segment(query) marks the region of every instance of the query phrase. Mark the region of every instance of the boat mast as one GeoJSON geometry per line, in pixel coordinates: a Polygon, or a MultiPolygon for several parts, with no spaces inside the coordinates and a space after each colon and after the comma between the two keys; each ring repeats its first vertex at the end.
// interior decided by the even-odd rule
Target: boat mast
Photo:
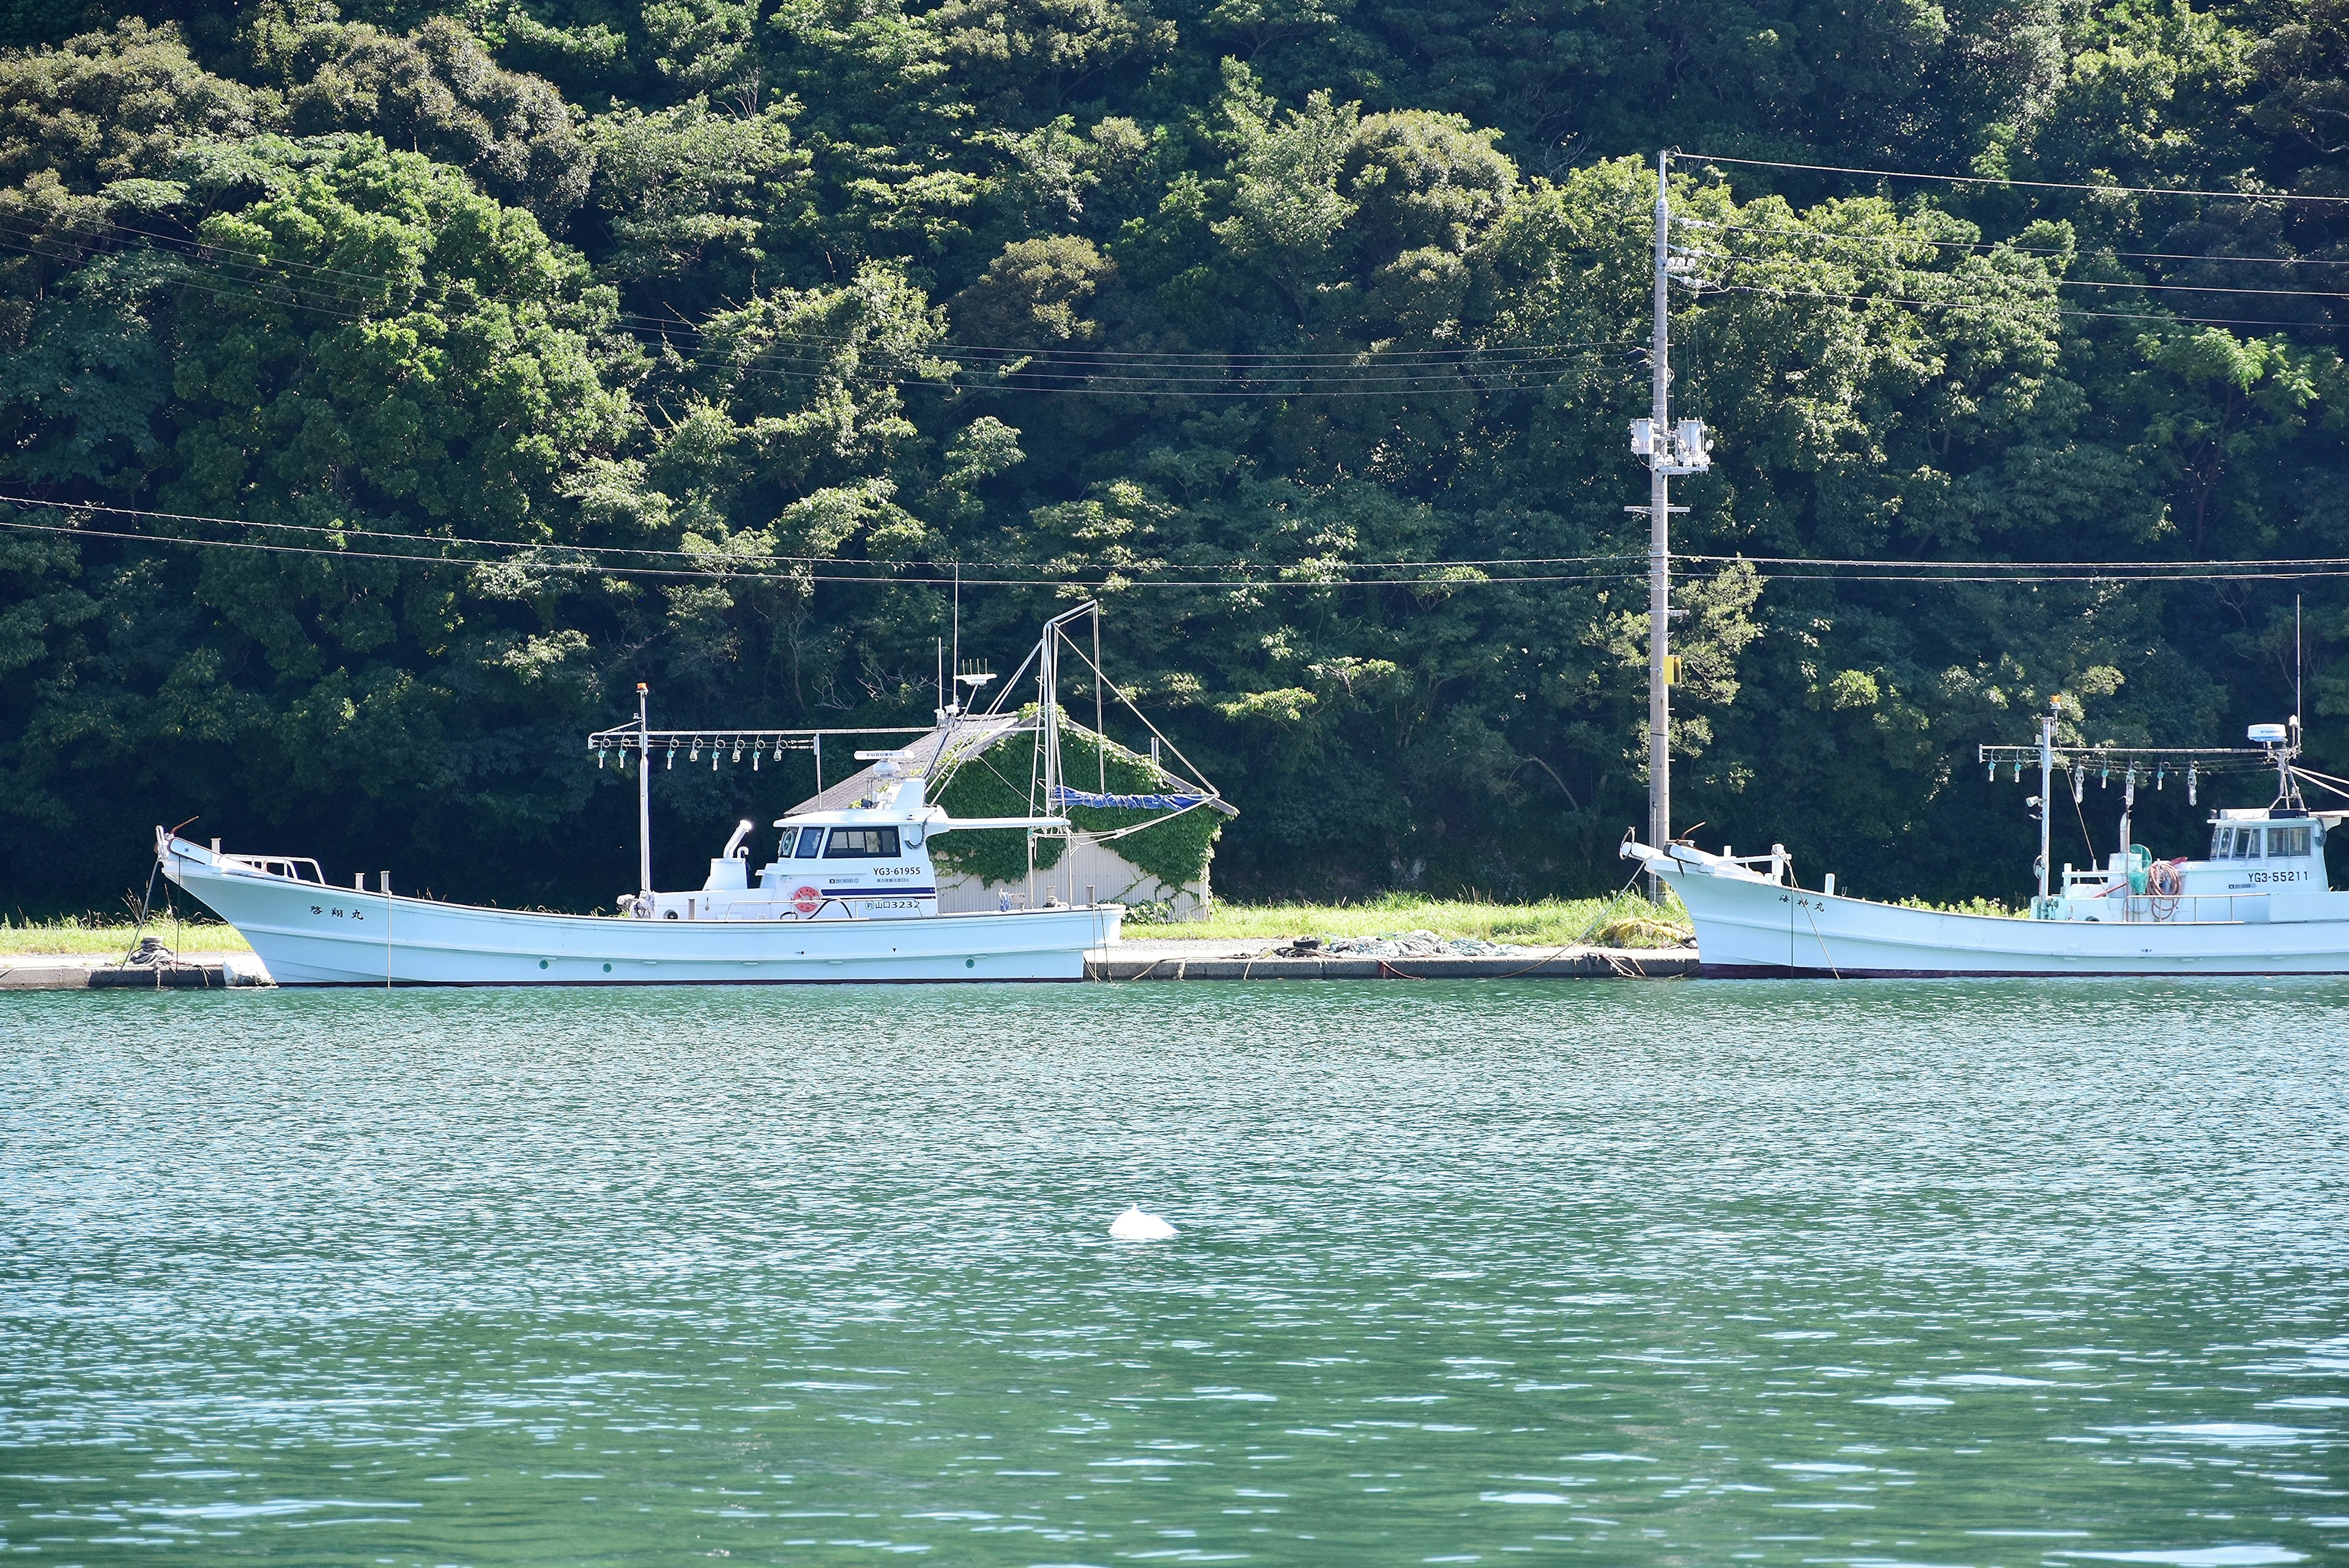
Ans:
{"type": "Polygon", "coordinates": [[[639,787],[640,894],[649,899],[653,892],[649,828],[649,759],[648,685],[640,681],[636,686],[639,701],[638,749],[640,753],[638,780],[639,787]]]}
{"type": "Polygon", "coordinates": [[[1049,813],[1055,809],[1056,790],[1061,786],[1058,687],[1058,644],[1061,629],[1057,619],[1047,627],[1040,664],[1040,691],[1041,713],[1042,770],[1044,812],[1049,813]]]}
{"type": "Polygon", "coordinates": [[[2303,661],[2302,653],[2302,596],[2296,596],[2294,627],[2294,709],[2290,720],[2287,753],[2280,768],[2281,795],[2289,806],[2304,809],[2304,804],[2292,771],[2292,763],[2301,753],[2303,707],[2303,661]]]}
{"type": "Polygon", "coordinates": [[[2054,743],[2060,707],[2052,701],[2049,711],[2041,718],[2042,737],[2039,751],[2040,779],[2039,805],[2040,846],[2036,868],[2039,898],[2044,901],[2050,895],[2052,784],[2054,763],[2054,743]]]}

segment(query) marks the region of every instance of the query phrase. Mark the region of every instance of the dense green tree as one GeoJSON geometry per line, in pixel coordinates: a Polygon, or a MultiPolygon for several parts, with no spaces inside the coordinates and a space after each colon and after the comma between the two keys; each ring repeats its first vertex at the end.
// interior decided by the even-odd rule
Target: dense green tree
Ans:
{"type": "Polygon", "coordinates": [[[787,273],[790,247],[812,223],[806,192],[808,155],[794,145],[785,107],[775,104],[758,113],[729,113],[700,97],[651,114],[625,108],[593,122],[588,139],[595,160],[595,201],[608,228],[604,271],[672,316],[698,314],[755,289],[761,271],[787,273]]]}
{"type": "Polygon", "coordinates": [[[282,89],[289,129],[301,135],[364,132],[465,170],[484,192],[554,222],[565,217],[585,194],[589,162],[563,100],[547,82],[500,69],[477,40],[453,19],[435,18],[405,36],[387,34],[368,25],[299,19],[265,3],[244,32],[255,70],[282,89]]]}

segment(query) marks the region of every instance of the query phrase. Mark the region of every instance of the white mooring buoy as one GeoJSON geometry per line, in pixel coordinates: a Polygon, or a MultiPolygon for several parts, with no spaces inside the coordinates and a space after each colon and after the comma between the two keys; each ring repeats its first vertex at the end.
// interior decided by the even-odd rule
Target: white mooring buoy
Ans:
{"type": "Polygon", "coordinates": [[[1136,1206],[1132,1206],[1112,1222],[1108,1231],[1112,1239],[1129,1241],[1156,1241],[1173,1239],[1178,1233],[1174,1228],[1160,1217],[1143,1212],[1136,1206]]]}

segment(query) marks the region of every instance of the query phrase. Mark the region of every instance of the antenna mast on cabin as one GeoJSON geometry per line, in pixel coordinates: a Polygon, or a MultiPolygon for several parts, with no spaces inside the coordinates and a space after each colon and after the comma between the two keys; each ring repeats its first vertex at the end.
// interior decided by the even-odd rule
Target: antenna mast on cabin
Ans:
{"type": "MultiPolygon", "coordinates": [[[[1709,470],[1712,440],[1702,421],[1684,420],[1675,426],[1670,421],[1669,284],[1676,266],[1670,240],[1669,171],[1671,151],[1658,152],[1653,245],[1653,310],[1651,417],[1631,421],[1631,448],[1651,468],[1651,496],[1648,507],[1626,507],[1629,513],[1647,512],[1650,519],[1650,843],[1661,849],[1671,842],[1670,757],[1670,691],[1677,662],[1670,653],[1670,524],[1669,477],[1709,470]]],[[[1661,879],[1651,873],[1650,897],[1660,903],[1665,894],[1661,879]]]]}

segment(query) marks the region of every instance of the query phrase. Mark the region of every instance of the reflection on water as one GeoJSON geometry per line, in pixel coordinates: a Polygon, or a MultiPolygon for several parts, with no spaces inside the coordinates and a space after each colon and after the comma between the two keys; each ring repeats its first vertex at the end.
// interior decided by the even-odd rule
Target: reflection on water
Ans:
{"type": "Polygon", "coordinates": [[[1553,983],[12,996],[0,1023],[0,1548],[27,1562],[867,1563],[897,1552],[975,1563],[1500,1562],[1516,1555],[1613,1563],[2141,1563],[2255,1568],[2349,1553],[2349,1207],[2338,982],[1647,985],[1553,983]],[[1181,1227],[1172,1243],[1111,1243],[1107,1221],[1135,1200],[1181,1227]]]}

